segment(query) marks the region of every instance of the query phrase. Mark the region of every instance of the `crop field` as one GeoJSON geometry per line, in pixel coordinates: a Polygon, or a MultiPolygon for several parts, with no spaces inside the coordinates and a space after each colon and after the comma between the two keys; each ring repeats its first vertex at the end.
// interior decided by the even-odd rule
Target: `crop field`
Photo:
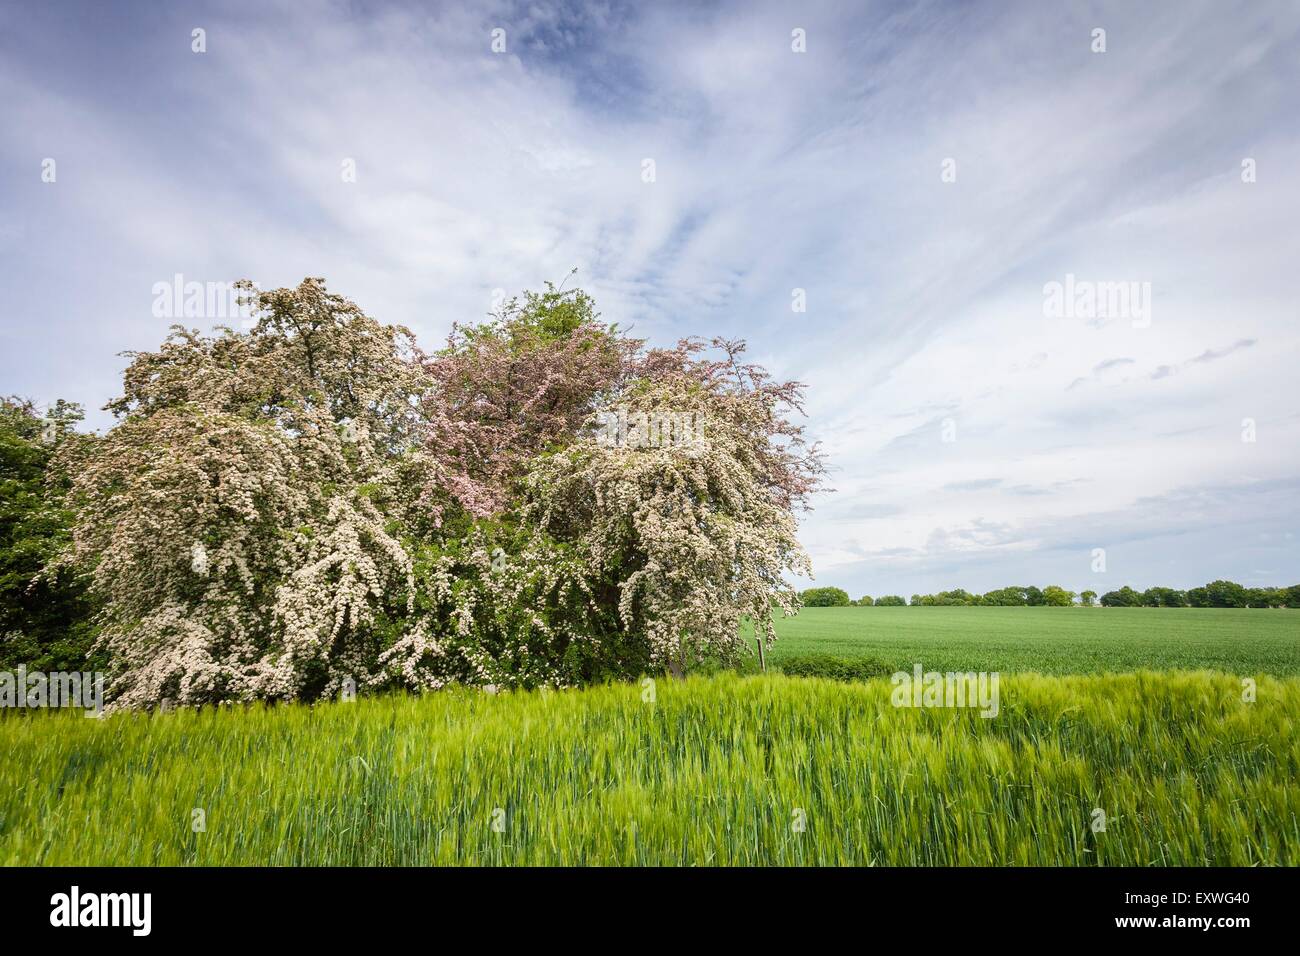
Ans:
{"type": "Polygon", "coordinates": [[[852,864],[1207,865],[1300,864],[1300,678],[1259,678],[1255,702],[1243,702],[1240,679],[1225,674],[1141,672],[1127,675],[1005,676],[999,716],[987,720],[971,709],[894,707],[888,679],[856,683],[733,674],[565,691],[492,695],[469,691],[376,698],[328,705],[237,708],[87,719],[65,711],[0,718],[0,862],[7,864],[852,864]]]}
{"type": "Polygon", "coordinates": [[[776,620],[779,638],[768,659],[778,665],[783,658],[812,653],[873,657],[901,670],[919,661],[928,669],[1018,672],[1033,671],[1048,674],[1127,672],[1142,669],[1218,670],[1238,674],[1300,675],[1300,611],[1281,609],[977,607],[850,607],[846,608],[803,608],[796,617],[776,620]]]}
{"type": "Polygon", "coordinates": [[[592,864],[1159,865],[1300,865],[1300,612],[1263,610],[988,608],[809,608],[779,624],[772,665],[821,654],[882,662],[895,669],[1001,671],[999,713],[986,719],[974,708],[894,707],[888,677],[853,682],[739,674],[498,695],[466,690],[317,705],[254,706],[84,718],[70,711],[0,716],[0,863],[120,865],[592,864]],[[1246,676],[1255,680],[1254,700],[1242,695],[1246,676]]]}

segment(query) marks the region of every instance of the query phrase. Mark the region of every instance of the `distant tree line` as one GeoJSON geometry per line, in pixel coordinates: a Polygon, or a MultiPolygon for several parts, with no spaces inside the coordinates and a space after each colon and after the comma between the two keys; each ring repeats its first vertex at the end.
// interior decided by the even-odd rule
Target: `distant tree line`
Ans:
{"type": "Polygon", "coordinates": [[[1056,585],[1000,588],[981,595],[958,589],[931,594],[913,594],[909,602],[899,595],[864,596],[855,601],[842,589],[835,587],[819,587],[806,590],[799,595],[805,607],[888,606],[1078,606],[1133,607],[1294,608],[1300,608],[1300,586],[1249,588],[1232,581],[1217,580],[1204,586],[1185,590],[1156,586],[1141,592],[1127,586],[1098,595],[1096,591],[1073,592],[1056,585]]]}

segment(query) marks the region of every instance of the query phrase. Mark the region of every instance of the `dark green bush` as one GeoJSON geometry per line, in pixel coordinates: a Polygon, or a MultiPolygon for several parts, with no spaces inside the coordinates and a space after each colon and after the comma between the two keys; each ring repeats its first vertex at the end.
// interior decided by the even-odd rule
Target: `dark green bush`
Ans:
{"type": "Polygon", "coordinates": [[[888,676],[894,672],[894,668],[877,659],[857,657],[840,657],[828,654],[810,654],[781,659],[776,665],[786,676],[819,677],[848,682],[888,676]]]}
{"type": "Polygon", "coordinates": [[[65,508],[66,475],[55,471],[55,451],[64,441],[86,441],[70,429],[83,416],[79,407],[59,400],[44,416],[30,400],[0,397],[0,670],[11,670],[23,663],[32,671],[74,671],[103,669],[102,655],[92,657],[90,650],[96,635],[95,615],[99,608],[87,592],[84,580],[68,567],[56,570],[53,563],[70,538],[71,514],[65,508]]]}
{"type": "Polygon", "coordinates": [[[801,603],[807,607],[844,607],[851,606],[852,602],[847,592],[837,587],[809,588],[800,594],[801,603]]]}

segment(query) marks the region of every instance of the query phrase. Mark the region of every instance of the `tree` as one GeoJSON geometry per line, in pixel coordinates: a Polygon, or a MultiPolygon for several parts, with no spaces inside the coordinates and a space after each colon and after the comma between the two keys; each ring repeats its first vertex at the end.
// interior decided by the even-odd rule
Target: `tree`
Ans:
{"type": "Polygon", "coordinates": [[[1165,587],[1152,587],[1143,592],[1142,600],[1143,606],[1156,607],[1181,607],[1186,606],[1186,593],[1176,589],[1165,587]]]}
{"type": "Polygon", "coordinates": [[[59,566],[58,558],[70,538],[71,515],[65,505],[68,477],[53,467],[54,456],[61,446],[85,440],[71,429],[83,416],[80,407],[60,400],[43,416],[32,402],[15,398],[0,399],[0,668],[12,669],[21,663],[36,671],[86,670],[95,634],[93,617],[96,609],[87,592],[84,576],[73,566],[59,566]]]}
{"type": "Polygon", "coordinates": [[[898,595],[885,595],[875,600],[875,606],[879,607],[886,606],[906,606],[906,602],[904,598],[898,595]]]}
{"type": "Polygon", "coordinates": [[[1274,593],[1274,589],[1258,587],[1256,588],[1250,588],[1246,590],[1246,606],[1250,608],[1268,608],[1273,606],[1274,593]]]}
{"type": "Polygon", "coordinates": [[[1141,605],[1141,596],[1129,586],[1124,586],[1119,589],[1108,592],[1101,597],[1101,605],[1107,607],[1137,607],[1141,605]]]}
{"type": "Polygon", "coordinates": [[[978,598],[963,589],[956,589],[932,594],[914,595],[911,603],[920,606],[966,606],[977,602],[978,598]]]}
{"type": "Polygon", "coordinates": [[[1025,601],[1028,606],[1041,606],[1045,603],[1042,591],[1038,588],[1034,586],[1030,586],[1023,589],[1025,596],[1025,601]]]}
{"type": "Polygon", "coordinates": [[[978,603],[979,597],[961,588],[957,588],[949,591],[938,593],[937,598],[947,606],[970,606],[978,603]]]}
{"type": "Polygon", "coordinates": [[[1022,606],[1027,603],[1024,589],[1017,587],[1007,587],[985,593],[982,599],[982,604],[996,606],[1022,606]]]}
{"type": "Polygon", "coordinates": [[[348,681],[381,686],[388,678],[376,659],[413,605],[413,566],[401,539],[427,520],[419,495],[430,464],[420,456],[417,407],[424,388],[413,340],[405,329],[381,325],[312,278],[295,288],[256,294],[245,285],[259,320],[246,334],[222,328],[213,338],[177,326],[159,351],[131,354],[122,396],[108,406],[120,419],[107,435],[76,453],[71,500],[76,510],[73,556],[93,568],[93,589],[106,602],[101,644],[113,657],[115,702],[123,705],[261,698],[306,698],[336,693],[348,681]]]}
{"type": "Polygon", "coordinates": [[[1097,592],[1090,590],[1085,590],[1080,593],[1080,602],[1082,606],[1094,606],[1097,598],[1097,592]]]}
{"type": "Polygon", "coordinates": [[[1066,590],[1056,585],[1050,585],[1042,590],[1043,603],[1048,606],[1073,606],[1074,593],[1066,590]]]}
{"type": "Polygon", "coordinates": [[[846,591],[836,587],[821,587],[808,589],[801,593],[800,600],[803,605],[809,607],[844,607],[853,604],[846,591]]]}
{"type": "Polygon", "coordinates": [[[1243,586],[1235,582],[1224,580],[1217,580],[1204,587],[1210,607],[1231,608],[1241,608],[1247,606],[1247,592],[1243,586]]]}
{"type": "Polygon", "coordinates": [[[872,597],[869,595],[865,595],[856,601],[856,606],[873,606],[874,602],[872,597]]]}
{"type": "Polygon", "coordinates": [[[561,292],[548,282],[546,291],[509,300],[489,323],[454,327],[445,348],[422,362],[430,381],[424,399],[426,451],[438,464],[434,510],[440,517],[449,500],[472,517],[486,518],[505,511],[530,460],[550,448],[568,443],[587,423],[601,397],[613,397],[625,378],[633,374],[639,342],[618,335],[616,327],[601,323],[592,299],[580,290],[561,292]]]}

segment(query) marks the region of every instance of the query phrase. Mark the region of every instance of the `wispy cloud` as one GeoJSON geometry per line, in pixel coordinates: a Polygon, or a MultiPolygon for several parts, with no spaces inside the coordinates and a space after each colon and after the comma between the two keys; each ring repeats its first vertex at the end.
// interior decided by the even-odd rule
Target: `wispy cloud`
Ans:
{"type": "Polygon", "coordinates": [[[1150,373],[1150,378],[1156,380],[1170,377],[1193,365],[1204,364],[1220,360],[1238,351],[1253,347],[1256,343],[1256,339],[1241,339],[1230,345],[1221,348],[1207,349],[1198,355],[1175,365],[1162,364],[1150,373]]]}
{"type": "Polygon", "coordinates": [[[1192,363],[1203,363],[1215,361],[1225,357],[1241,349],[1252,347],[1256,340],[1252,339],[1242,339],[1229,346],[1218,349],[1208,349],[1191,360],[1192,363]]]}

